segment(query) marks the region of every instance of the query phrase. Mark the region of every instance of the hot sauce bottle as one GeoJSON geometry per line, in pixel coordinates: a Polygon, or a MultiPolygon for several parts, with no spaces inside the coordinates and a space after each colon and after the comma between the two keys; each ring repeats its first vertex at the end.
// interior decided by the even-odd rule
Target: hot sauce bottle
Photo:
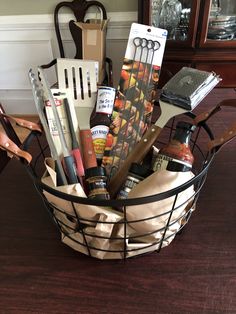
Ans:
{"type": "Polygon", "coordinates": [[[181,172],[187,171],[191,170],[194,159],[189,143],[190,143],[191,136],[196,127],[188,122],[178,122],[176,128],[175,134],[169,143],[165,147],[161,148],[154,161],[153,168],[154,171],[157,171],[165,169],[170,171],[181,172]]]}
{"type": "Polygon", "coordinates": [[[106,144],[107,135],[109,131],[109,127],[111,122],[111,117],[113,110],[116,92],[115,88],[103,86],[98,87],[96,104],[92,114],[90,118],[90,124],[94,148],[98,164],[101,165],[102,159],[104,152],[106,144]]]}

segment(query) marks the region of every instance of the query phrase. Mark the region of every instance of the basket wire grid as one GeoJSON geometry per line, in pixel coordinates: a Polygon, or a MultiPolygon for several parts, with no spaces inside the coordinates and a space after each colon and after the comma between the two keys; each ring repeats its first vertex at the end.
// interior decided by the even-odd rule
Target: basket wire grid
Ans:
{"type": "MultiPolygon", "coordinates": [[[[191,141],[191,147],[195,159],[193,171],[194,177],[185,183],[171,190],[153,195],[137,198],[121,200],[99,200],[80,197],[61,192],[45,184],[41,180],[42,173],[45,169],[43,162],[46,156],[50,155],[46,141],[43,136],[33,132],[29,135],[24,144],[24,149],[30,152],[32,151],[33,160],[30,165],[24,165],[32,179],[36,189],[42,198],[45,205],[61,233],[62,237],[68,237],[75,245],[79,245],[84,249],[85,255],[94,256],[93,252],[98,250],[102,254],[111,253],[119,259],[146,254],[151,251],[160,252],[163,244],[180,233],[183,228],[188,222],[192,212],[195,207],[200,192],[205,182],[208,170],[215,155],[215,150],[208,152],[207,147],[207,141],[214,139],[213,133],[205,122],[198,126],[193,135],[191,141]],[[123,213],[123,218],[119,221],[103,221],[102,223],[108,225],[115,225],[115,227],[123,227],[123,234],[118,236],[109,235],[109,237],[101,235],[88,233],[85,226],[94,225],[100,225],[101,221],[80,216],[76,208],[76,203],[84,206],[91,205],[100,206],[104,208],[122,209],[123,213]],[[173,197],[173,204],[169,210],[160,214],[142,219],[130,220],[127,216],[127,212],[131,206],[137,206],[143,204],[148,204],[161,201],[173,197]],[[166,222],[164,226],[141,234],[130,236],[127,231],[130,225],[140,224],[162,219],[166,216],[166,222]],[[69,202],[74,214],[70,214],[63,209],[48,201],[44,194],[45,191],[54,196],[69,202]],[[115,243],[119,243],[119,249],[114,249],[94,246],[88,243],[91,238],[98,240],[109,241],[115,243]],[[176,201],[179,194],[192,186],[194,186],[194,193],[180,205],[176,206],[176,201]],[[136,247],[128,246],[128,243],[140,243],[144,239],[161,232],[161,237],[146,244],[142,247],[136,247]],[[181,206],[185,206],[184,212],[176,219],[172,219],[173,213],[181,206]],[[180,228],[172,234],[168,234],[168,230],[177,222],[181,221],[180,228]],[[75,233],[81,236],[80,241],[71,235],[75,233]],[[37,153],[34,152],[37,146],[37,153]]],[[[173,118],[163,130],[161,138],[157,141],[156,146],[159,148],[170,140],[173,134],[178,119],[173,118]]],[[[179,117],[192,121],[196,116],[192,113],[188,113],[179,117]]]]}

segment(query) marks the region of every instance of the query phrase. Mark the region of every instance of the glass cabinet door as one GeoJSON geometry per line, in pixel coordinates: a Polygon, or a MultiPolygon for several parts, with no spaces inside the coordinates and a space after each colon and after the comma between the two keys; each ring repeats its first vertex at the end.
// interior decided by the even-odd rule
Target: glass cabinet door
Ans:
{"type": "Polygon", "coordinates": [[[204,46],[209,47],[213,46],[218,47],[229,47],[236,46],[236,0],[209,0],[205,2],[205,6],[204,11],[209,13],[203,18],[203,29],[200,40],[200,47],[204,46]]]}
{"type": "Polygon", "coordinates": [[[200,0],[145,0],[143,1],[139,1],[139,22],[168,30],[168,45],[176,45],[176,42],[182,46],[194,46],[196,38],[198,17],[200,5],[200,0]]]}

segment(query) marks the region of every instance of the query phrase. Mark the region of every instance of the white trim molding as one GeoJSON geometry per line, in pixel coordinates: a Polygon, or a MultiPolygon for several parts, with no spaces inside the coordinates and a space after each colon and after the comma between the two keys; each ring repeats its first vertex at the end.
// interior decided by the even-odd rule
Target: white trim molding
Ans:
{"type": "MultiPolygon", "coordinates": [[[[44,14],[46,15],[27,15],[5,16],[0,16],[0,100],[9,114],[35,114],[36,112],[33,101],[30,85],[28,79],[28,71],[31,67],[36,71],[38,65],[47,64],[55,58],[59,57],[59,51],[54,28],[53,15],[44,14]]],[[[137,21],[137,12],[108,12],[108,16],[109,20],[107,34],[107,54],[113,61],[114,80],[117,85],[119,77],[131,24],[137,21]]],[[[75,50],[74,44],[68,29],[68,21],[75,18],[70,14],[61,14],[60,20],[62,39],[65,46],[65,50],[69,57],[73,57],[75,50]]],[[[49,73],[49,79],[53,82],[56,78],[52,69],[49,73]]]]}

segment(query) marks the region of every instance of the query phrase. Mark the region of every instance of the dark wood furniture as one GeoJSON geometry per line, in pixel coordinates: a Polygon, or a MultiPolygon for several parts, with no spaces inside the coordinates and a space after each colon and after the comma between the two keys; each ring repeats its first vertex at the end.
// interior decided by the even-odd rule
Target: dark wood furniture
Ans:
{"type": "MultiPolygon", "coordinates": [[[[65,54],[61,36],[59,18],[59,12],[62,8],[66,7],[70,9],[73,13],[75,15],[76,21],[84,21],[84,20],[86,13],[90,7],[95,6],[101,9],[103,17],[103,19],[107,19],[107,15],[106,10],[102,3],[95,1],[78,0],[74,0],[71,2],[66,2],[66,1],[58,3],[55,8],[54,13],[54,22],[57,39],[59,47],[60,53],[61,58],[65,58],[65,54]]],[[[80,59],[82,59],[82,32],[80,32],[80,36],[77,36],[77,32],[76,31],[76,36],[74,35],[73,28],[70,28],[70,29],[72,33],[72,37],[78,39],[75,41],[76,49],[76,53],[75,58],[80,59]]]]}
{"type": "MultiPolygon", "coordinates": [[[[1,199],[0,216],[0,305],[2,313],[43,313],[73,314],[77,313],[96,314],[100,313],[125,314],[135,313],[170,314],[209,314],[214,313],[231,314],[236,312],[236,218],[235,211],[236,205],[235,182],[236,168],[234,140],[218,154],[211,166],[208,177],[197,204],[197,208],[183,232],[167,247],[159,252],[125,261],[102,261],[91,258],[74,251],[60,242],[60,236],[24,168],[16,159],[12,160],[0,175],[0,195],[1,199]]],[[[236,96],[229,90],[217,89],[209,95],[201,106],[201,110],[205,110],[221,100],[236,96]]],[[[223,121],[215,120],[214,125],[221,133],[224,126],[224,119],[235,121],[235,116],[229,107],[223,117],[223,121]]]]}
{"type": "MultiPolygon", "coordinates": [[[[163,63],[160,85],[161,86],[174,74],[184,66],[190,66],[201,70],[214,71],[222,77],[222,80],[218,87],[229,87],[231,88],[236,86],[236,40],[216,40],[208,39],[208,25],[211,8],[212,0],[179,0],[182,4],[183,8],[191,8],[191,12],[188,26],[188,31],[186,40],[167,40],[163,63]]],[[[138,18],[139,22],[149,25],[152,25],[151,12],[151,6],[152,0],[139,0],[139,14],[138,18]]],[[[230,13],[236,15],[235,11],[230,13]]],[[[234,0],[231,0],[233,6],[234,0]]],[[[220,2],[224,4],[225,0],[220,2]]],[[[236,22],[234,27],[236,28],[236,22]]],[[[234,10],[236,11],[236,6],[234,10]]]]}

